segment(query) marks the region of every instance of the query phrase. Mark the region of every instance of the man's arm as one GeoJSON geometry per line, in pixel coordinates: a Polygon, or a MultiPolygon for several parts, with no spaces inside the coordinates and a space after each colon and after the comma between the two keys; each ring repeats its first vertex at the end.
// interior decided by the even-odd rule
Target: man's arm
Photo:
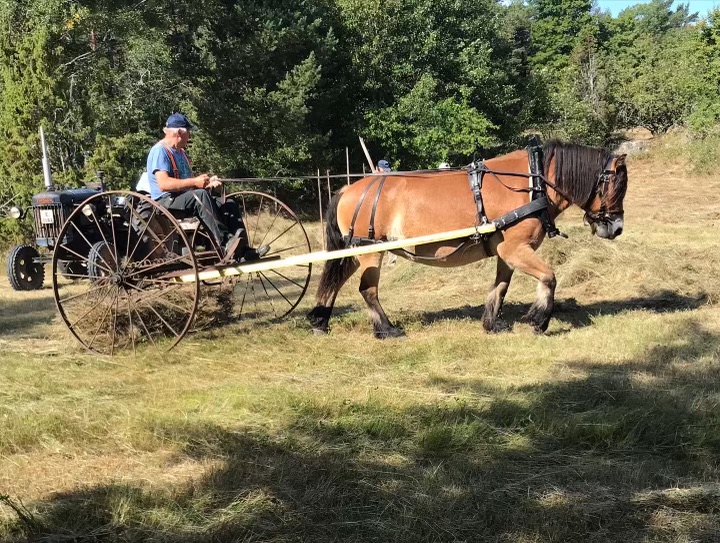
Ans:
{"type": "Polygon", "coordinates": [[[217,182],[213,182],[216,178],[212,178],[207,174],[202,174],[193,178],[177,179],[170,176],[169,173],[163,170],[155,170],[154,174],[159,186],[160,190],[164,192],[179,192],[192,189],[211,188],[220,184],[217,182]]]}

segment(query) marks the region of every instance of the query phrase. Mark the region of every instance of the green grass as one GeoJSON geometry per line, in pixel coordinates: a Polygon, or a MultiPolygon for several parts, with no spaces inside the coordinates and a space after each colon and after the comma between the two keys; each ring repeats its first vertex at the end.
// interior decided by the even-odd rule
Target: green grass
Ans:
{"type": "Polygon", "coordinates": [[[495,274],[493,261],[455,270],[437,270],[401,262],[384,270],[381,297],[389,316],[409,331],[407,340],[374,341],[354,277],[340,296],[330,336],[312,337],[301,315],[313,305],[310,293],[293,319],[259,328],[237,323],[193,333],[168,354],[145,350],[109,359],[83,353],[56,318],[50,289],[21,294],[0,285],[0,541],[198,541],[305,541],[680,542],[720,540],[720,299],[719,177],[698,178],[673,168],[652,149],[649,156],[629,161],[630,187],[626,205],[627,231],[613,243],[591,238],[575,210],[558,223],[571,239],[546,242],[540,252],[558,271],[557,311],[547,334],[539,337],[518,320],[534,298],[535,282],[519,275],[513,279],[504,314],[511,330],[498,334],[484,334],[480,320],[486,291],[495,274]],[[663,204],[659,196],[683,203],[663,204]]]}

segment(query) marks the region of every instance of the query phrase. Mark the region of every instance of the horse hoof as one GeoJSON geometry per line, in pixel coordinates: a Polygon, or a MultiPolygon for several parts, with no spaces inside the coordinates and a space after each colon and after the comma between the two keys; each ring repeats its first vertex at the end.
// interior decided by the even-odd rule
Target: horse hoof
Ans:
{"type": "Polygon", "coordinates": [[[395,328],[390,329],[382,331],[375,331],[374,334],[377,339],[402,338],[407,336],[401,329],[395,328]]]}
{"type": "Polygon", "coordinates": [[[314,336],[323,336],[329,334],[329,328],[313,328],[312,331],[314,336]]]}
{"type": "Polygon", "coordinates": [[[490,333],[497,334],[509,331],[510,329],[510,325],[506,321],[502,320],[497,320],[494,325],[491,329],[485,329],[490,333]]]}
{"type": "Polygon", "coordinates": [[[537,324],[533,323],[532,325],[532,329],[535,335],[543,335],[547,331],[548,325],[550,323],[541,324],[537,324]]]}

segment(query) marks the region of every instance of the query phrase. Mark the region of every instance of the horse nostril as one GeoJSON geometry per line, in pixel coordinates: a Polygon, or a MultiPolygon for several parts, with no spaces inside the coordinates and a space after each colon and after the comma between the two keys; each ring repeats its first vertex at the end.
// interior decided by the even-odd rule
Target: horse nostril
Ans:
{"type": "Polygon", "coordinates": [[[620,227],[615,231],[615,236],[618,236],[622,234],[624,228],[620,227]]]}

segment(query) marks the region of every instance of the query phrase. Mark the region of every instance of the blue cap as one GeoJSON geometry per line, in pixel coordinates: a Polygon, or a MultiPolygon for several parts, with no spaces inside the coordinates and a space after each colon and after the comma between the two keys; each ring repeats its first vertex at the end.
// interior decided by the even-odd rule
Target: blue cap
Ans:
{"type": "Polygon", "coordinates": [[[378,167],[381,168],[386,169],[390,169],[390,165],[388,161],[386,160],[380,160],[378,163],[378,167]]]}
{"type": "Polygon", "coordinates": [[[183,113],[172,113],[168,118],[166,124],[166,128],[179,128],[194,129],[194,126],[183,113]]]}

